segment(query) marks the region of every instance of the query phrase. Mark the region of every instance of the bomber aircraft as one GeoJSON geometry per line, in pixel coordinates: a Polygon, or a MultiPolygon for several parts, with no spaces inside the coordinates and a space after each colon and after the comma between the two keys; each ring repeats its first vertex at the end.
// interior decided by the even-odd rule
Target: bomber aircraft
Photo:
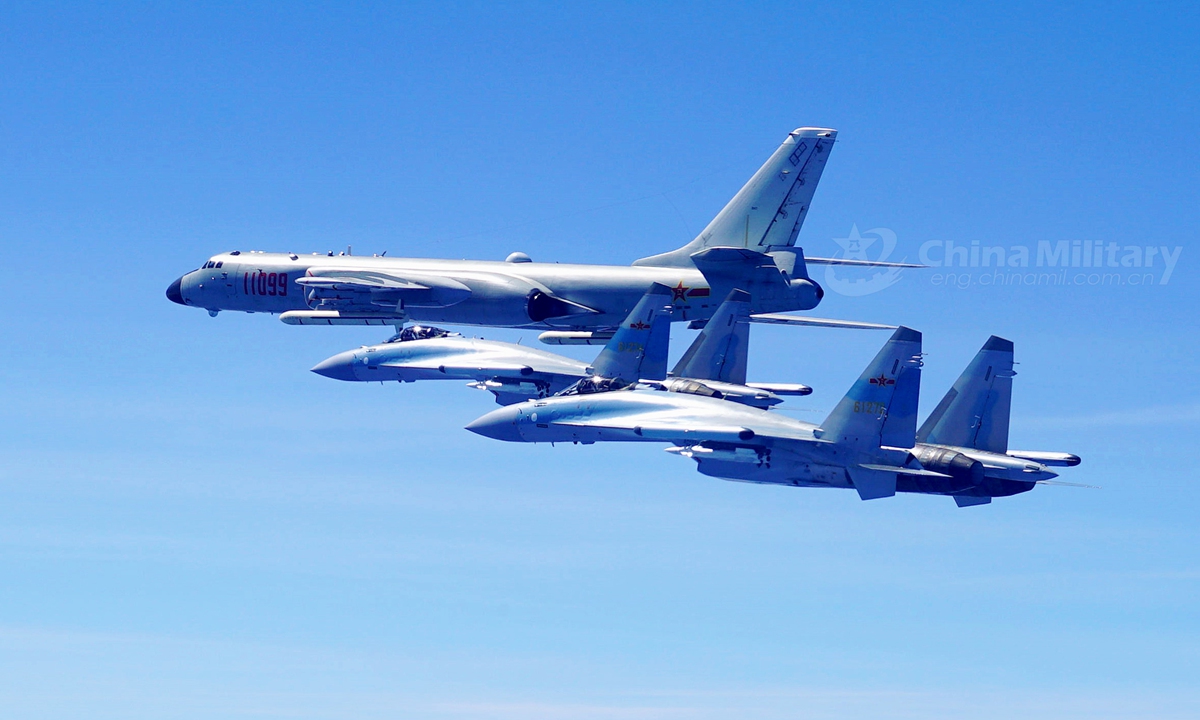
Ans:
{"type": "Polygon", "coordinates": [[[306,255],[237,250],[218,254],[170,284],[165,295],[178,304],[204,309],[214,316],[223,310],[279,314],[282,322],[298,325],[404,325],[409,322],[541,329],[544,342],[555,344],[604,344],[653,282],[671,287],[675,321],[705,322],[732,288],[747,290],[754,321],[829,326],[860,327],[859,323],[780,314],[817,307],[824,290],[808,276],[807,263],[903,267],[921,266],[850,259],[807,258],[795,243],[837,134],[833,129],[805,127],[793,131],[747,183],[695,239],[679,249],[637,260],[630,266],[593,265],[534,262],[524,253],[514,252],[504,261],[489,261],[353,256],[349,252],[306,255]]]}
{"type": "Polygon", "coordinates": [[[340,353],[320,362],[312,371],[339,380],[372,382],[458,379],[471,381],[469,386],[490,391],[502,405],[555,394],[573,386],[576,393],[635,382],[668,391],[697,393],[762,407],[782,402],[780,395],[806,395],[812,388],[796,383],[746,383],[749,330],[747,294],[734,289],[670,373],[666,372],[670,319],[673,312],[670,288],[655,283],[591,364],[520,344],[463,337],[435,327],[409,326],[387,342],[340,353]]]}
{"type": "Polygon", "coordinates": [[[1011,390],[1012,342],[992,337],[917,433],[916,422],[921,363],[921,333],[901,326],[820,426],[755,408],[695,395],[620,390],[586,397],[555,397],[529,401],[490,412],[466,426],[468,430],[496,439],[520,442],[564,442],[631,441],[672,443],[668,451],[696,460],[700,473],[729,480],[807,487],[854,488],[863,500],[893,496],[898,492],[950,495],[960,507],[988,503],[994,497],[1023,493],[1058,476],[1049,467],[1078,465],[1079,457],[1065,453],[1013,451],[1006,450],[1011,390]]]}

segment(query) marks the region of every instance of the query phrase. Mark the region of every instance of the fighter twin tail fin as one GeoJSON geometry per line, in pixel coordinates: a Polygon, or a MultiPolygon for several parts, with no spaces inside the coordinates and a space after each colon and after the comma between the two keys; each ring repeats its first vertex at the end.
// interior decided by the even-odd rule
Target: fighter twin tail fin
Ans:
{"type": "Polygon", "coordinates": [[[726,298],[672,370],[671,376],[713,380],[745,386],[748,360],[750,301],[750,294],[735,288],[726,298]]]}
{"type": "Polygon", "coordinates": [[[623,322],[592,364],[591,369],[593,374],[604,378],[620,380],[626,383],[636,382],[639,378],[654,379],[665,379],[672,308],[672,289],[655,282],[623,322]]]}
{"type": "Polygon", "coordinates": [[[882,446],[909,448],[914,445],[921,369],[922,335],[917,331],[903,326],[897,329],[847,393],[821,425],[820,437],[865,452],[873,452],[882,446]]]}
{"type": "Polygon", "coordinates": [[[1012,341],[992,335],[918,430],[917,437],[918,442],[969,448],[1003,454],[1008,450],[1008,441],[1012,388],[1014,347],[1012,341]]]}

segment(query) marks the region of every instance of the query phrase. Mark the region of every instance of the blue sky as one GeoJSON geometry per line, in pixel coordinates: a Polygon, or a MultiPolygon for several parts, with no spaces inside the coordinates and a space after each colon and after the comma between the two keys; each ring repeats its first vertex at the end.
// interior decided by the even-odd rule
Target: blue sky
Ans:
{"type": "MultiPolygon", "coordinates": [[[[1196,355],[1200,23],[1190,6],[1004,4],[987,10],[945,5],[655,4],[215,5],[8,4],[0,12],[0,242],[8,259],[0,383],[0,707],[24,718],[959,718],[1188,718],[1200,715],[1200,537],[1194,449],[1200,406],[1189,390],[1200,370],[1196,355]],[[1085,463],[1063,477],[1104,489],[1049,488],[963,511],[944,498],[906,497],[862,503],[853,493],[762,487],[711,480],[654,446],[541,447],[500,444],[460,430],[491,407],[488,396],[451,383],[401,387],[340,384],[307,372],[321,358],[382,336],[377,329],[288,327],[265,315],[210,317],[166,302],[165,285],[215,252],[237,248],[497,259],[520,249],[541,260],[622,263],[684,244],[711,218],[794,126],[835,126],[841,133],[799,241],[810,255],[834,255],[853,227],[895,233],[895,258],[916,259],[922,247],[1093,243],[1182,248],[1168,283],[1128,285],[1129,268],[1098,285],[982,285],[983,267],[907,272],[891,287],[859,298],[830,292],[818,315],[909,324],[925,332],[924,409],[929,409],[991,332],[1015,340],[1018,360],[1012,446],[1080,453],[1085,463]]],[[[884,340],[878,334],[756,326],[750,372],[758,380],[807,382],[818,390],[788,412],[819,421],[884,340]]]]}

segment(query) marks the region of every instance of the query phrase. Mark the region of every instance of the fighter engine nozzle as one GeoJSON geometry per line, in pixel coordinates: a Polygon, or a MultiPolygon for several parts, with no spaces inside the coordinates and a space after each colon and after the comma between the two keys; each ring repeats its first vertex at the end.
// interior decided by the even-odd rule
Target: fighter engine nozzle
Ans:
{"type": "Polygon", "coordinates": [[[186,303],[181,292],[182,276],[172,282],[166,290],[166,297],[171,301],[177,304],[186,305],[186,303]]]}

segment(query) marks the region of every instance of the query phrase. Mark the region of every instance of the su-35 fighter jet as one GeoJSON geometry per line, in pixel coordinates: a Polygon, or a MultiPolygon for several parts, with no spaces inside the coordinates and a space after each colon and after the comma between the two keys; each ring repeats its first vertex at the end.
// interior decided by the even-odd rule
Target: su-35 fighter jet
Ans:
{"type": "MultiPolygon", "coordinates": [[[[536,263],[523,253],[512,253],[505,262],[381,257],[229,251],[215,256],[171,284],[166,294],[171,301],[217,313],[222,310],[279,313],[283,322],[300,325],[401,325],[411,322],[542,329],[544,342],[604,344],[653,282],[671,288],[675,321],[704,321],[712,315],[721,299],[736,287],[748,291],[755,321],[860,327],[858,323],[777,314],[816,308],[824,292],[809,276],[804,254],[794,245],[835,140],[836,130],[804,127],[794,131],[697,238],[678,250],[637,260],[630,266],[536,263]]],[[[911,267],[917,266],[856,260],[810,258],[806,262],[911,267]]]]}
{"type": "Polygon", "coordinates": [[[662,390],[706,395],[763,407],[783,401],[780,395],[805,395],[812,389],[797,383],[746,383],[749,325],[748,295],[738,289],[732,292],[671,372],[666,372],[672,304],[670,288],[655,284],[637,305],[591,365],[575,359],[513,343],[470,338],[433,327],[410,326],[386,343],[347,351],[326,359],[313,368],[313,372],[339,380],[375,382],[459,379],[471,381],[469,386],[491,391],[502,405],[550,395],[572,388],[574,395],[641,382],[662,390]]]}
{"type": "Polygon", "coordinates": [[[797,486],[854,488],[864,501],[907,492],[952,496],[959,506],[983,504],[995,497],[1025,492],[1057,476],[1049,467],[1077,465],[1080,458],[1066,453],[1006,451],[1011,390],[1012,343],[993,336],[923,426],[918,437],[916,422],[921,363],[921,333],[901,326],[819,427],[771,412],[695,395],[622,390],[585,397],[556,397],[530,401],[487,413],[466,428],[495,439],[523,442],[564,442],[631,441],[672,443],[669,451],[696,460],[700,473],[729,480],[797,486]]]}

